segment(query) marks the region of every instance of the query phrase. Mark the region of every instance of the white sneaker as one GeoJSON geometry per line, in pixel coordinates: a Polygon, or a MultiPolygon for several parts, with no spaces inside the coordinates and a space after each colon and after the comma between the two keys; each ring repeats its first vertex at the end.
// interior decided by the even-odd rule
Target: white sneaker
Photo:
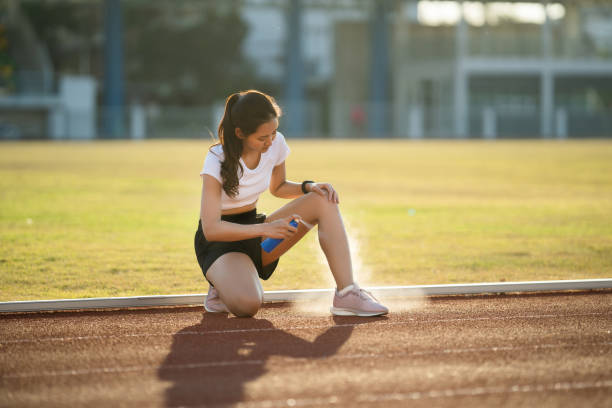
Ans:
{"type": "Polygon", "coordinates": [[[207,312],[214,313],[229,313],[229,311],[224,303],[220,299],[218,291],[212,286],[209,286],[209,290],[204,303],[204,307],[207,312]]]}
{"type": "Polygon", "coordinates": [[[336,290],[333,301],[333,305],[330,310],[332,314],[343,316],[377,316],[386,314],[390,311],[383,305],[369,292],[360,288],[356,283],[340,291],[336,290]]]}

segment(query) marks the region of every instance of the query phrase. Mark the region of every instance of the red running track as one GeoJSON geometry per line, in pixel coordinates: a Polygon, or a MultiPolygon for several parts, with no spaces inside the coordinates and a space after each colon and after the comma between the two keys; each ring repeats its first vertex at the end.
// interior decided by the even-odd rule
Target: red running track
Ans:
{"type": "Polygon", "coordinates": [[[256,407],[331,406],[361,407],[448,406],[612,407],[612,291],[571,293],[432,298],[388,301],[393,311],[388,317],[375,318],[333,317],[320,312],[321,305],[328,307],[329,298],[317,304],[267,304],[252,320],[205,313],[202,307],[171,307],[152,309],[12,314],[0,315],[0,406],[82,406],[145,407],[212,406],[256,407]]]}

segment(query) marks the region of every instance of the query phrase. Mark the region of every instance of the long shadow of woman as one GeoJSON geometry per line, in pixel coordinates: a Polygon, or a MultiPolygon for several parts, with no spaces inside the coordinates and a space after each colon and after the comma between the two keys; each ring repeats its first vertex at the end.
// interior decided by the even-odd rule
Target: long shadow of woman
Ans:
{"type": "Polygon", "coordinates": [[[334,324],[321,334],[312,342],[308,341],[275,327],[270,321],[264,319],[232,320],[239,323],[240,328],[235,328],[222,330],[218,327],[227,326],[227,316],[204,314],[202,321],[197,325],[186,327],[175,334],[171,350],[158,371],[159,378],[172,383],[166,392],[166,406],[179,406],[229,404],[242,401],[244,396],[243,385],[267,373],[266,363],[270,356],[283,356],[299,358],[319,359],[334,355],[349,338],[355,325],[374,321],[361,318],[334,318],[334,324]]]}

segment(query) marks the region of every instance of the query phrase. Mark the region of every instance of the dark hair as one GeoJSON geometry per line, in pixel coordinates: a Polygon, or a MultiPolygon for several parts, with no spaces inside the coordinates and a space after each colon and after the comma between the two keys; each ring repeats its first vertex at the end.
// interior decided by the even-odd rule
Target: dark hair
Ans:
{"type": "Polygon", "coordinates": [[[221,165],[221,175],[223,182],[223,188],[228,196],[235,197],[238,193],[239,179],[244,171],[239,161],[243,148],[243,141],[236,136],[236,128],[240,129],[245,137],[254,133],[259,126],[273,119],[281,116],[282,112],[273,97],[256,90],[248,90],[230,95],[226,100],[224,116],[219,124],[218,131],[219,142],[222,146],[225,158],[221,165]],[[240,167],[240,176],[237,174],[240,167]]]}

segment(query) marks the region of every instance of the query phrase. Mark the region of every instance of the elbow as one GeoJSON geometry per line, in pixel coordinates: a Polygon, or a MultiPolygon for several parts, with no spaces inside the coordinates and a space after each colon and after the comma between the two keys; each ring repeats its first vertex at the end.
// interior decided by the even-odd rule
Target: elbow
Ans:
{"type": "Polygon", "coordinates": [[[269,192],[275,197],[279,197],[278,192],[278,187],[272,187],[272,185],[269,189],[269,192]]]}
{"type": "Polygon", "coordinates": [[[281,190],[283,189],[281,187],[286,183],[282,182],[282,183],[276,184],[272,183],[270,186],[269,190],[271,194],[275,197],[282,198],[284,198],[281,190]]]}
{"type": "Polygon", "coordinates": [[[292,197],[288,191],[286,190],[288,189],[281,188],[280,186],[274,189],[275,190],[270,189],[270,193],[275,197],[282,198],[290,198],[292,197]]]}
{"type": "Polygon", "coordinates": [[[216,226],[208,223],[204,223],[203,219],[202,222],[202,229],[204,237],[207,241],[214,241],[216,240],[217,232],[216,226]]]}

